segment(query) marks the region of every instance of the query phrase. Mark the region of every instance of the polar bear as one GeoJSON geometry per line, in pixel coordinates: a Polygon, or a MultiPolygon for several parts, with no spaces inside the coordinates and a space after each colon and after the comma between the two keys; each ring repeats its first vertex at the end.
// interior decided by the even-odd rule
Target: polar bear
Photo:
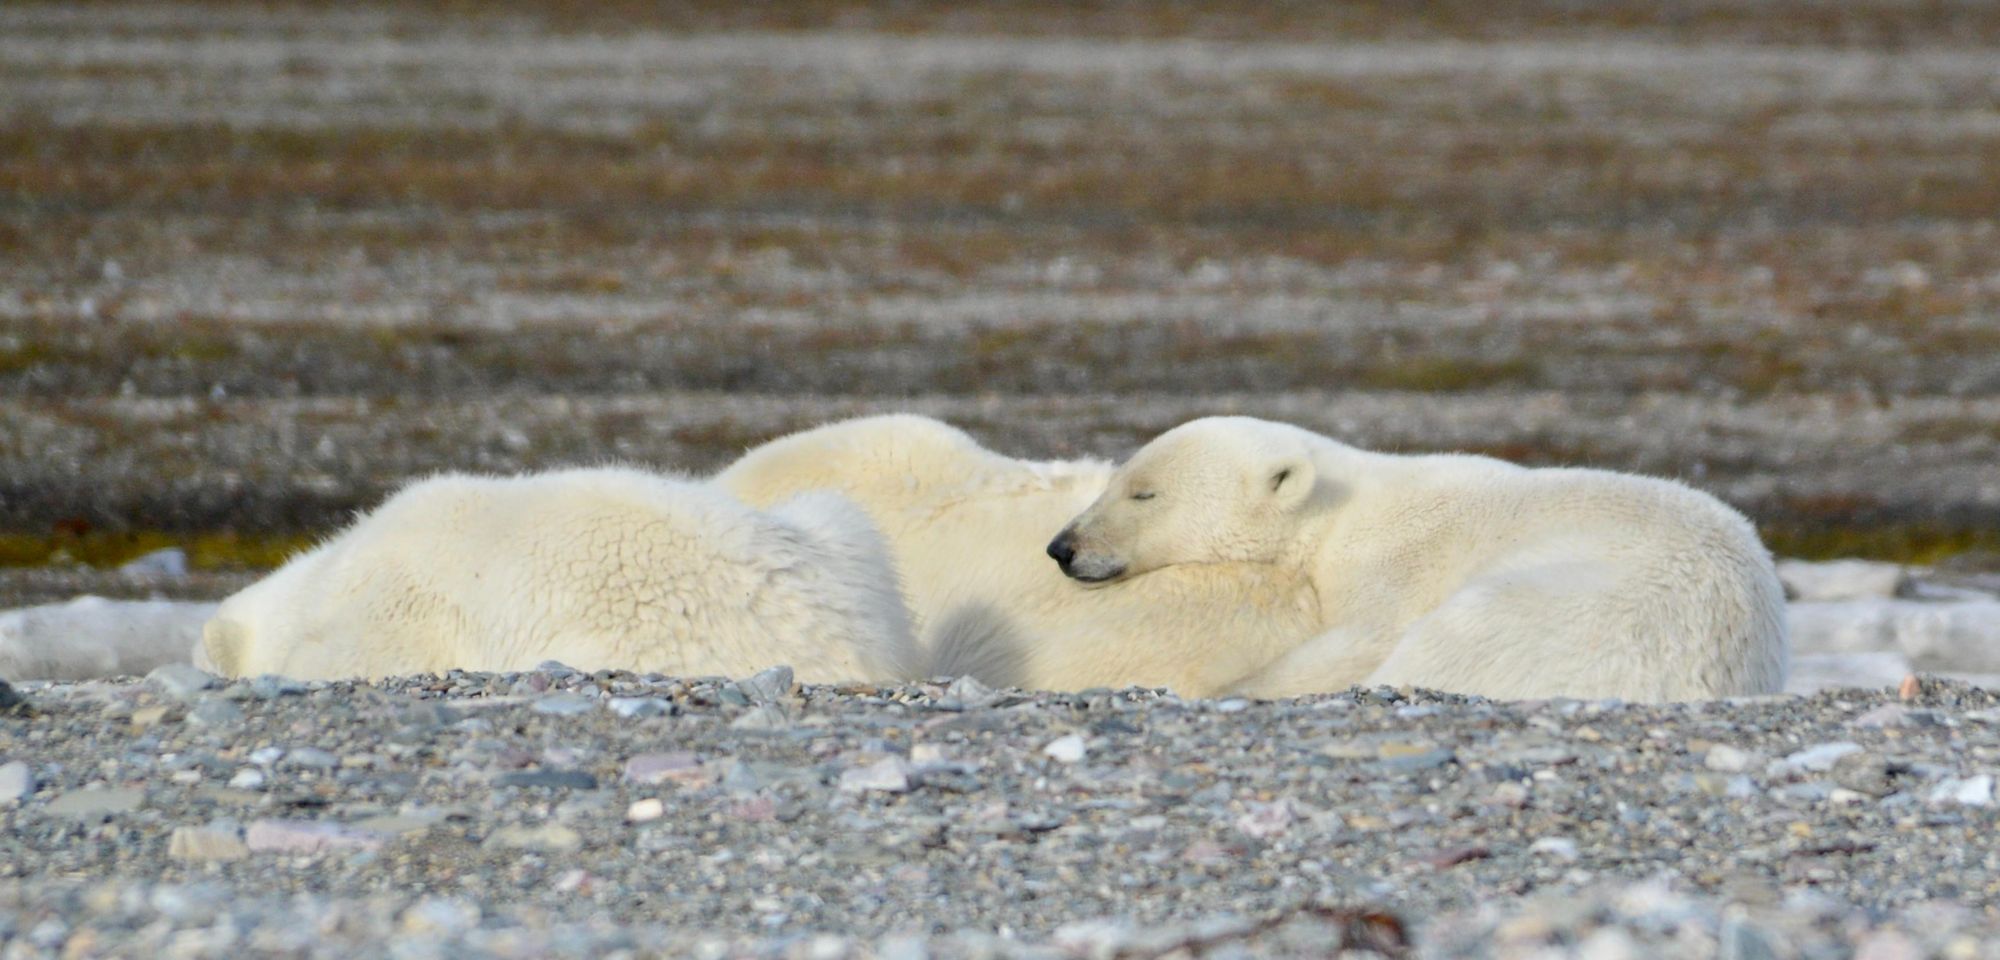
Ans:
{"type": "Polygon", "coordinates": [[[971,675],[996,686],[1075,690],[1093,687],[1165,686],[1185,696],[1210,696],[1227,690],[1312,634],[1319,608],[1306,577],[1265,564],[1183,564],[1132,579],[1114,590],[1081,590],[1047,562],[1043,552],[1049,538],[1104,490],[1113,466],[1098,460],[1028,462],[987,450],[962,431],[924,416],[893,414],[842,421],[782,437],[752,449],[712,480],[751,505],[765,505],[817,488],[833,489],[862,505],[883,532],[902,574],[904,593],[933,675],[971,675]]]}
{"type": "Polygon", "coordinates": [[[1320,604],[1316,636],[1233,687],[1241,695],[1277,697],[1338,689],[1357,683],[1419,686],[1500,698],[1578,697],[1665,701],[1778,692],[1789,666],[1782,592],[1770,556],[1745,518],[1713,498],[1675,482],[1589,469],[1533,469],[1469,455],[1400,456],[1363,451],[1296,427],[1244,417],[1218,417],[1185,423],[1145,445],[1109,479],[1106,491],[1047,546],[1060,569],[1078,581],[1103,584],[1214,562],[1269,565],[1306,576],[1320,604]]]}
{"type": "Polygon", "coordinates": [[[230,676],[275,673],[305,679],[364,677],[450,670],[524,670],[550,658],[584,669],[613,668],[687,675],[741,675],[788,663],[802,681],[908,679],[921,669],[886,547],[862,510],[834,493],[804,494],[761,513],[707,484],[619,468],[565,470],[510,478],[447,474],[410,484],[345,531],[224,601],[204,630],[196,664],[230,676]]]}

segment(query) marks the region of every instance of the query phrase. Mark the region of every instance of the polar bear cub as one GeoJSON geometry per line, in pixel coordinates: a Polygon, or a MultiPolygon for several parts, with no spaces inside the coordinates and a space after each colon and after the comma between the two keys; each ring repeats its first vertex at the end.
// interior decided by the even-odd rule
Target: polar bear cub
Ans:
{"type": "Polygon", "coordinates": [[[830,492],[799,496],[760,513],[712,486],[623,468],[568,470],[509,478],[447,474],[413,483],[345,531],[226,600],[204,629],[195,662],[229,676],[275,673],[305,679],[364,677],[449,670],[522,670],[552,658],[583,669],[614,668],[685,675],[741,675],[788,663],[803,681],[910,678],[920,667],[889,557],[871,522],[854,504],[830,492]]]}
{"type": "Polygon", "coordinates": [[[1460,455],[1400,456],[1363,451],[1293,426],[1240,416],[1187,422],[1145,445],[1109,479],[1106,491],[1047,546],[1062,571],[1082,582],[1107,583],[1215,562],[1267,564],[1306,576],[1319,600],[1317,635],[1234,688],[1241,694],[1275,697],[1345,688],[1353,683],[1412,685],[1502,698],[1579,697],[1661,701],[1776,692],[1783,688],[1788,662],[1782,591],[1769,554],[1745,518],[1711,497],[1671,481],[1586,469],[1529,469],[1484,457],[1460,455]]]}
{"type": "Polygon", "coordinates": [[[712,481],[752,505],[770,504],[812,489],[829,488],[849,497],[868,511],[891,546],[931,675],[972,675],[992,685],[1071,690],[1100,686],[1166,686],[1186,696],[1215,696],[1313,634],[1318,610],[1305,577],[1267,564],[1182,564],[1103,590],[1082,590],[1047,562],[1043,551],[1050,537],[1102,492],[1114,468],[1098,460],[1036,461],[1017,459],[986,449],[964,432],[934,419],[900,414],[853,418],[782,437],[752,449],[712,481]]]}

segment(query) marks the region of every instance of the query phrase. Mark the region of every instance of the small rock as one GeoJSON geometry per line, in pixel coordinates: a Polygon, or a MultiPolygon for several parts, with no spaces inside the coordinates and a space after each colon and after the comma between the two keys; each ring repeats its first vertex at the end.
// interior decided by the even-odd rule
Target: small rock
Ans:
{"type": "Polygon", "coordinates": [[[286,760],[287,766],[325,771],[336,769],[340,764],[340,757],[330,752],[316,747],[302,747],[292,750],[286,760]]]}
{"type": "Polygon", "coordinates": [[[658,819],[664,815],[665,810],[664,803],[656,798],[647,798],[632,803],[628,808],[626,814],[626,821],[637,823],[649,822],[658,819]]]}
{"type": "Polygon", "coordinates": [[[173,547],[150,552],[117,567],[118,571],[123,576],[136,579],[177,579],[186,577],[190,571],[187,554],[181,548],[173,547]]]}
{"type": "Polygon", "coordinates": [[[1076,734],[1069,734],[1048,743],[1043,749],[1043,754],[1061,763],[1071,764],[1079,762],[1086,756],[1087,748],[1083,738],[1076,734]]]}
{"type": "Polygon", "coordinates": [[[182,700],[192,699],[197,693],[221,686],[221,679],[190,664],[170,663],[156,668],[145,676],[147,684],[167,695],[182,700]]]}
{"type": "Polygon", "coordinates": [[[1849,722],[1851,726],[1866,728],[1880,728],[1910,725],[1911,721],[1910,709],[1898,703],[1889,703],[1880,705],[1860,715],[1849,722]]]}
{"type": "Polygon", "coordinates": [[[775,704],[765,703],[754,707],[735,719],[730,724],[731,729],[746,731],[782,731],[790,728],[792,724],[789,716],[783,708],[775,704]]]}
{"type": "Polygon", "coordinates": [[[213,697],[205,698],[188,712],[186,719],[191,724],[199,726],[212,727],[232,726],[242,722],[245,717],[244,711],[237,704],[226,699],[213,697]]]}
{"type": "Polygon", "coordinates": [[[593,790],[598,788],[598,779],[587,771],[539,769],[503,773],[494,779],[494,785],[500,787],[593,790]]]}
{"type": "Polygon", "coordinates": [[[939,705],[963,710],[976,709],[990,705],[997,697],[997,692],[973,676],[962,676],[955,679],[945,688],[939,705]]]}
{"type": "Polygon", "coordinates": [[[98,790],[76,790],[65,792],[50,802],[45,809],[48,814],[92,821],[106,820],[115,815],[140,809],[145,799],[144,791],[137,789],[119,788],[98,790]]]}
{"type": "Polygon", "coordinates": [[[243,768],[233,775],[227,785],[232,789],[251,791],[260,790],[264,787],[267,781],[267,777],[261,770],[254,768],[243,768]]]}
{"type": "Polygon", "coordinates": [[[738,683],[738,687],[754,703],[776,703],[790,697],[794,686],[794,672],[790,666],[778,665],[764,670],[738,683]]]}
{"type": "Polygon", "coordinates": [[[1280,799],[1270,803],[1250,802],[1244,814],[1237,818],[1235,825],[1241,832],[1253,838],[1264,839],[1282,834],[1290,828],[1297,818],[1295,809],[1289,800],[1280,799]]]}
{"type": "Polygon", "coordinates": [[[27,709],[27,702],[5,679],[0,679],[0,716],[23,712],[27,709]]]}
{"type": "Polygon", "coordinates": [[[554,853],[570,852],[580,848],[582,841],[581,835],[572,828],[557,823],[545,823],[534,826],[509,826],[493,831],[481,845],[486,848],[509,849],[554,853]]]}
{"type": "Polygon", "coordinates": [[[307,688],[305,684],[287,677],[269,674],[263,674],[248,680],[248,686],[252,694],[258,699],[269,700],[287,696],[300,695],[306,692],[307,688]]]}
{"type": "Polygon", "coordinates": [[[536,713],[553,716],[577,716],[590,712],[596,708],[596,700],[578,694],[570,693],[558,693],[538,698],[530,708],[536,713]]]}
{"type": "Polygon", "coordinates": [[[135,731],[144,731],[167,720],[171,711],[166,707],[156,705],[133,710],[130,716],[130,722],[135,731]]]}
{"type": "Polygon", "coordinates": [[[412,836],[426,833],[444,818],[442,813],[434,810],[421,810],[416,812],[397,814],[384,814],[355,821],[350,825],[355,829],[390,837],[412,836]]]}
{"type": "Polygon", "coordinates": [[[1739,773],[1749,769],[1755,763],[1755,757],[1751,754],[1735,747],[1724,744],[1715,744],[1705,753],[1703,762],[1706,769],[1726,773],[1739,773]]]}
{"type": "Polygon", "coordinates": [[[631,698],[615,697],[607,701],[607,707],[615,715],[624,719],[640,719],[670,715],[672,706],[664,699],[649,697],[631,698]]]}
{"type": "Polygon", "coordinates": [[[642,785],[654,785],[668,781],[688,785],[701,786],[711,782],[717,777],[714,771],[706,769],[695,754],[688,752],[637,754],[626,761],[623,774],[625,781],[642,785]]]}
{"type": "Polygon", "coordinates": [[[443,897],[426,897],[404,910],[399,919],[399,926],[404,933],[428,937],[449,937],[465,933],[478,925],[482,916],[480,906],[462,899],[443,897]]]}
{"type": "Polygon", "coordinates": [[[1426,744],[1398,743],[1385,743],[1376,748],[1380,766],[1395,771],[1412,771],[1432,769],[1454,762],[1457,756],[1453,750],[1426,744]]]}
{"type": "Polygon", "coordinates": [[[32,770],[25,762],[15,761],[0,765],[0,804],[19,802],[33,793],[36,787],[36,783],[32,770]]]}
{"type": "Polygon", "coordinates": [[[170,857],[182,860],[205,861],[231,861],[241,859],[249,855],[251,850],[234,827],[213,826],[193,827],[184,826],[175,828],[170,836],[168,853],[170,857]]]}
{"type": "Polygon", "coordinates": [[[1935,785],[1926,797],[1931,804],[1953,804],[1978,807],[1992,806],[1994,799],[1994,776],[1983,774],[1966,778],[1948,778],[1935,785]]]}
{"type": "Polygon", "coordinates": [[[1889,763],[1882,757],[1865,752],[1846,755],[1836,761],[1832,769],[1832,780],[1841,787],[1870,797],[1883,797],[1894,793],[1896,789],[1892,782],[1889,763]]]}
{"type": "Polygon", "coordinates": [[[912,789],[908,764],[899,757],[889,757],[872,764],[843,771],[839,781],[839,789],[848,792],[863,792],[872,791],[894,793],[904,793],[912,789]]]}
{"type": "Polygon", "coordinates": [[[265,819],[252,822],[245,831],[244,841],[251,852],[306,853],[345,850],[374,850],[384,846],[385,836],[369,831],[351,828],[335,822],[279,819],[265,819]]]}
{"type": "Polygon", "coordinates": [[[1822,562],[1786,560],[1776,564],[1779,578],[1793,600],[1811,602],[1880,599],[1894,598],[1907,590],[1909,578],[1904,568],[1898,564],[1859,560],[1841,560],[1822,562]]]}
{"type": "Polygon", "coordinates": [[[1529,848],[1529,853],[1549,855],[1564,862],[1574,862],[1580,858],[1580,851],[1574,841],[1563,837],[1542,837],[1533,842],[1529,848]]]}
{"type": "Polygon", "coordinates": [[[1778,763],[1781,767],[1780,773],[1815,772],[1826,772],[1844,756],[1861,752],[1863,748],[1859,744],[1843,741],[1817,745],[1791,754],[1778,763]]]}

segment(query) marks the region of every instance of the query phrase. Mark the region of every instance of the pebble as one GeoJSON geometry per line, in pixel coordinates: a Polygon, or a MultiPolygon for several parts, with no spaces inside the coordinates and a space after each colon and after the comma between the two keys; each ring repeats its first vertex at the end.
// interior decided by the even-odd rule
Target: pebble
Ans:
{"type": "Polygon", "coordinates": [[[669,781],[685,784],[696,784],[714,781],[715,773],[704,766],[694,753],[687,752],[641,754],[629,758],[624,765],[623,778],[629,782],[642,785],[654,785],[669,781]]]}
{"type": "Polygon", "coordinates": [[[307,688],[305,684],[289,678],[265,673],[251,679],[246,684],[255,698],[263,700],[274,700],[282,697],[300,695],[306,692],[307,688]]]}
{"type": "Polygon", "coordinates": [[[1756,762],[1755,756],[1738,748],[1724,744],[1718,744],[1709,748],[1703,759],[1704,766],[1710,770],[1726,773],[1739,773],[1751,768],[1756,762]]]}
{"type": "Polygon", "coordinates": [[[117,570],[121,575],[136,579],[174,579],[185,578],[189,572],[189,564],[186,552],[177,546],[157,550],[144,554],[119,566],[117,570]]]}
{"type": "Polygon", "coordinates": [[[208,697],[203,699],[187,712],[186,721],[199,726],[214,727],[234,726],[243,722],[245,714],[242,708],[232,701],[217,697],[208,697]]]}
{"type": "Polygon", "coordinates": [[[577,831],[565,825],[554,823],[544,823],[532,826],[507,826],[495,830],[486,837],[482,844],[485,848],[510,849],[552,853],[572,852],[582,846],[582,837],[577,831]]]}
{"type": "Polygon", "coordinates": [[[267,781],[267,777],[261,770],[254,768],[244,768],[237,771],[228,782],[228,786],[232,789],[250,791],[262,790],[267,781]]]}
{"type": "Polygon", "coordinates": [[[1931,804],[1953,804],[1978,807],[1985,807],[1993,805],[1995,780],[1993,776],[1984,774],[1966,778],[1949,778],[1936,784],[1926,796],[1931,804]]]}
{"type": "MultiPolygon", "coordinates": [[[[307,746],[292,749],[285,759],[286,766],[324,771],[328,771],[338,768],[340,764],[340,758],[332,752],[323,749],[307,746]]],[[[252,760],[257,759],[253,753],[252,760]]]]}
{"type": "Polygon", "coordinates": [[[1289,830],[1298,818],[1295,808],[1289,800],[1281,799],[1268,803],[1251,802],[1247,805],[1247,811],[1237,818],[1235,825],[1239,831],[1255,839],[1265,839],[1283,834],[1289,830]]]}
{"type": "Polygon", "coordinates": [[[1563,837],[1542,837],[1533,842],[1529,848],[1529,853],[1548,855],[1565,862],[1576,862],[1581,855],[1577,845],[1573,840],[1563,837]]]}
{"type": "Polygon", "coordinates": [[[949,709],[966,710],[982,708],[991,705],[999,696],[993,689],[972,676],[962,676],[952,680],[945,689],[939,701],[939,706],[949,709]]]}
{"type": "Polygon", "coordinates": [[[775,703],[790,698],[794,685],[794,671],[790,666],[779,665],[759,672],[748,678],[738,682],[737,687],[754,703],[775,703]]]}
{"type": "Polygon", "coordinates": [[[838,784],[840,790],[850,792],[869,792],[906,793],[913,787],[908,764],[900,757],[890,757],[864,766],[851,768],[842,772],[838,784]]]}
{"type": "Polygon", "coordinates": [[[51,815],[87,820],[105,820],[115,815],[138,810],[145,802],[144,790],[132,788],[113,788],[98,790],[74,790],[65,792],[49,802],[44,811],[51,815]]]}
{"type": "Polygon", "coordinates": [[[32,770],[25,762],[14,761],[0,764],[0,804],[14,803],[24,800],[36,790],[36,781],[32,770]]]}
{"type": "Polygon", "coordinates": [[[607,707],[615,715],[623,719],[640,719],[671,715],[671,706],[667,700],[651,697],[612,697],[607,702],[607,707]]]}
{"type": "Polygon", "coordinates": [[[8,715],[27,711],[28,701],[20,694],[4,679],[0,679],[0,716],[8,715]]]}
{"type": "Polygon", "coordinates": [[[731,729],[743,731],[773,732],[789,729],[792,725],[790,717],[782,707],[770,702],[753,707],[739,716],[729,724],[731,729]]]}
{"type": "Polygon", "coordinates": [[[191,699],[201,692],[221,686],[221,679],[190,664],[175,663],[157,667],[146,675],[145,680],[149,685],[167,695],[182,700],[191,699]]]}
{"type": "Polygon", "coordinates": [[[1859,744],[1844,741],[1821,744],[1793,753],[1774,763],[1779,775],[1794,774],[1801,772],[1826,772],[1843,757],[1864,750],[1859,744]]]}
{"type": "Polygon", "coordinates": [[[247,857],[251,850],[234,826],[212,826],[199,827],[177,826],[170,835],[168,853],[173,859],[202,861],[231,861],[247,857]]]}
{"type": "Polygon", "coordinates": [[[597,703],[594,699],[570,693],[558,693],[538,698],[532,705],[531,709],[536,713],[553,716],[567,717],[583,715],[596,709],[597,703]]]}
{"type": "Polygon", "coordinates": [[[1042,753],[1058,762],[1069,764],[1080,762],[1086,756],[1087,748],[1083,738],[1076,734],[1070,734],[1053,740],[1044,746],[1042,753]]]}
{"type": "Polygon", "coordinates": [[[626,820],[636,823],[648,822],[661,818],[665,812],[665,804],[657,798],[648,798],[636,801],[629,805],[626,814],[626,820]]]}
{"type": "Polygon", "coordinates": [[[598,779],[587,771],[556,769],[537,769],[506,772],[494,778],[494,785],[498,787],[586,790],[598,789],[598,779]]]}
{"type": "Polygon", "coordinates": [[[383,835],[346,826],[335,822],[286,819],[263,819],[252,822],[245,830],[244,841],[251,852],[311,853],[341,850],[374,850],[384,845],[386,839],[383,835]]]}

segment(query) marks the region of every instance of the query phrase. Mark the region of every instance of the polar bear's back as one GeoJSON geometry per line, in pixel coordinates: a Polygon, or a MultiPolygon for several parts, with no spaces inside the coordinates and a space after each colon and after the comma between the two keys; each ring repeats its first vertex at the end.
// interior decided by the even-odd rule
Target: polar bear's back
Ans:
{"type": "MultiPolygon", "coordinates": [[[[258,638],[261,643],[305,643],[344,653],[345,661],[319,669],[315,661],[290,673],[384,674],[452,668],[510,670],[553,658],[573,665],[675,673],[738,674],[789,662],[805,680],[889,676],[914,660],[891,569],[859,509],[831,497],[796,505],[791,514],[755,511],[708,485],[623,469],[588,469],[506,478],[446,475],[412,483],[331,543],[297,562],[313,567],[310,580],[278,571],[269,590],[311,599],[297,608],[316,622],[295,625],[290,639],[258,638]]],[[[224,609],[217,620],[237,619],[245,630],[278,628],[282,605],[248,596],[263,584],[247,589],[241,613],[224,609]]]]}
{"type": "Polygon", "coordinates": [[[1490,505],[1478,515],[1449,588],[1413,624],[1375,679],[1391,682],[1420,675],[1423,682],[1507,697],[1535,697],[1587,690],[1638,700],[1675,700],[1781,690],[1787,665],[1782,593],[1768,552],[1747,519],[1715,498],[1674,481],[1589,469],[1537,469],[1491,473],[1467,500],[1490,505]]]}

